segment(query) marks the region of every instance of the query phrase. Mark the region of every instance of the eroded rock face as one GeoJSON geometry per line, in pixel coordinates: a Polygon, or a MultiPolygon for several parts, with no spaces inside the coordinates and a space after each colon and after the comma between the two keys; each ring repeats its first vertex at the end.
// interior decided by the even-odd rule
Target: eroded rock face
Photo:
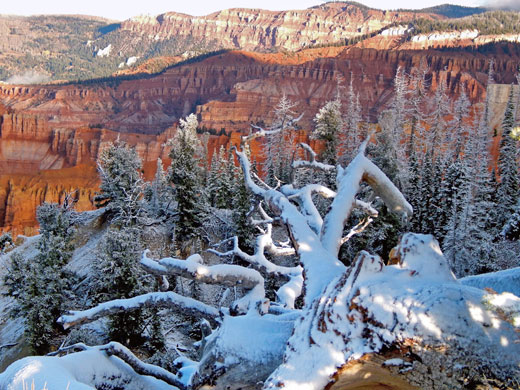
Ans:
{"type": "Polygon", "coordinates": [[[295,50],[311,45],[337,42],[383,29],[387,25],[398,22],[406,23],[419,16],[431,19],[440,19],[444,17],[433,14],[365,9],[354,4],[338,3],[332,2],[304,10],[276,11],[269,11],[257,9],[229,9],[199,17],[171,12],[154,17],[136,17],[122,23],[122,29],[159,41],[181,36],[189,36],[196,40],[206,40],[211,37],[219,42],[223,47],[250,50],[258,50],[276,48],[295,50]]]}
{"type": "MultiPolygon", "coordinates": [[[[432,69],[431,88],[435,88],[442,79],[446,80],[450,90],[456,93],[462,82],[473,103],[482,100],[485,89],[486,73],[490,57],[479,54],[380,50],[350,47],[307,50],[293,54],[264,54],[241,52],[229,52],[195,63],[172,68],[157,76],[119,82],[115,84],[24,86],[0,85],[0,167],[2,174],[32,176],[40,185],[28,185],[19,195],[22,203],[32,203],[41,196],[35,196],[38,186],[54,188],[60,183],[39,181],[51,176],[37,174],[42,170],[64,169],[84,164],[92,167],[103,147],[118,137],[136,147],[146,167],[154,167],[158,156],[167,162],[164,142],[173,135],[179,118],[193,112],[197,113],[202,128],[224,136],[210,136],[210,147],[240,143],[239,136],[250,131],[249,123],[271,124],[273,108],[284,94],[296,103],[295,111],[305,113],[299,125],[308,132],[313,126],[313,116],[323,104],[336,96],[338,78],[343,78],[345,86],[352,81],[359,94],[365,117],[373,121],[392,96],[393,80],[397,66],[402,65],[408,71],[425,60],[432,69]]],[[[513,80],[518,64],[518,49],[511,48],[509,56],[496,58],[496,82],[508,83],[513,80]]],[[[15,226],[27,226],[26,220],[11,209],[10,203],[0,202],[0,215],[13,215],[11,219],[0,219],[0,225],[5,229],[15,226]]],[[[259,156],[260,142],[252,147],[254,155],[259,156]]],[[[307,133],[301,132],[298,141],[307,141],[307,133]]],[[[80,191],[93,192],[95,187],[80,187],[80,191]]],[[[3,192],[8,192],[7,181],[3,180],[3,192]]],[[[87,182],[95,182],[95,174],[87,182]]]]}

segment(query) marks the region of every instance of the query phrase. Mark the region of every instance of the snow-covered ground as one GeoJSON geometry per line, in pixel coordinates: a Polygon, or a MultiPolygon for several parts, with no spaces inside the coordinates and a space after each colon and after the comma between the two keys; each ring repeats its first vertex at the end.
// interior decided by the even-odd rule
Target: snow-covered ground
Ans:
{"type": "Polygon", "coordinates": [[[520,297],[520,267],[479,275],[466,277],[460,279],[460,282],[465,285],[475,287],[480,289],[489,288],[499,293],[508,292],[520,297]]]}

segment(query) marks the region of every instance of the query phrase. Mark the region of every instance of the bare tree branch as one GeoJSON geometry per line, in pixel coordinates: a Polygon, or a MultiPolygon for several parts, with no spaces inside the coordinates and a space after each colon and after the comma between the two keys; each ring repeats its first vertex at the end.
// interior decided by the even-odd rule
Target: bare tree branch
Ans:
{"type": "Polygon", "coordinates": [[[384,173],[364,155],[365,150],[368,139],[361,145],[359,152],[345,170],[338,166],[338,192],[331,205],[330,210],[326,216],[323,224],[320,239],[327,251],[337,256],[340,247],[342,243],[342,237],[344,225],[350,216],[353,209],[356,205],[370,211],[367,205],[355,199],[355,197],[359,190],[361,181],[367,182],[372,188],[375,194],[381,198],[392,212],[412,216],[412,208],[398,189],[384,173]]]}
{"type": "Polygon", "coordinates": [[[156,261],[148,257],[150,250],[145,250],[141,259],[141,266],[149,272],[154,274],[167,275],[175,275],[180,276],[203,283],[220,285],[230,287],[240,286],[246,289],[252,289],[258,285],[262,285],[264,281],[263,277],[255,270],[245,268],[237,265],[225,264],[221,264],[210,266],[202,265],[202,257],[198,254],[192,255],[185,260],[181,260],[167,257],[156,261]]]}
{"type": "Polygon", "coordinates": [[[341,241],[341,245],[342,245],[350,240],[354,235],[362,233],[368,226],[373,220],[371,217],[366,217],[368,218],[365,218],[357,224],[357,225],[350,229],[349,233],[344,237],[343,237],[341,241]]]}
{"type": "Polygon", "coordinates": [[[301,120],[304,114],[302,113],[297,117],[292,119],[286,123],[282,125],[273,128],[267,129],[263,129],[262,127],[251,124],[251,128],[258,131],[242,138],[242,142],[248,142],[254,139],[261,137],[273,135],[278,133],[287,128],[293,127],[299,120],[301,120]]]}
{"type": "Polygon", "coordinates": [[[307,151],[309,156],[309,161],[301,160],[297,160],[293,162],[292,167],[295,169],[304,168],[308,168],[325,171],[326,172],[333,172],[336,168],[335,166],[323,163],[316,161],[316,153],[308,144],[304,143],[300,143],[300,147],[307,151]]]}
{"type": "Polygon", "coordinates": [[[236,152],[244,173],[245,184],[254,194],[263,198],[275,214],[280,217],[288,229],[291,240],[296,251],[299,256],[306,275],[305,287],[306,293],[305,298],[306,302],[315,298],[331,280],[344,271],[345,267],[337,258],[338,257],[325,250],[316,232],[311,229],[307,223],[307,219],[289,199],[281,191],[273,190],[264,190],[254,183],[251,178],[249,162],[244,154],[238,151],[236,152]]]}
{"type": "Polygon", "coordinates": [[[92,308],[81,311],[71,311],[66,314],[61,316],[57,321],[66,329],[79,324],[92,322],[102,317],[124,311],[147,307],[153,307],[174,308],[180,310],[185,313],[198,317],[208,318],[214,322],[220,313],[217,309],[194,299],[190,298],[169,291],[167,292],[153,292],[126,299],[118,299],[102,303],[92,308]]]}

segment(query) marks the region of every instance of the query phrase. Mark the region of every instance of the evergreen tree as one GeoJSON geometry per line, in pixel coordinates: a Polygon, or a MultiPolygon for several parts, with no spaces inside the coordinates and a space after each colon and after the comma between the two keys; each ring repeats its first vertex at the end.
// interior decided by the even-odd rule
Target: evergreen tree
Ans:
{"type": "Polygon", "coordinates": [[[122,142],[118,141],[101,152],[98,163],[98,169],[101,177],[100,192],[95,195],[94,199],[96,207],[106,207],[112,218],[122,224],[136,224],[140,210],[140,200],[142,193],[142,182],[141,173],[142,163],[135,149],[129,147],[122,142]]]}
{"type": "Polygon", "coordinates": [[[0,254],[4,253],[5,250],[13,245],[13,242],[11,234],[8,231],[7,233],[3,233],[0,237],[0,254]]]}
{"type": "Polygon", "coordinates": [[[441,182],[439,203],[435,205],[437,212],[435,212],[436,220],[434,233],[441,245],[449,229],[448,223],[451,227],[457,226],[460,213],[462,212],[461,208],[464,207],[463,202],[466,198],[465,194],[468,186],[468,176],[466,164],[457,157],[455,161],[448,167],[441,182]]]}
{"type": "Polygon", "coordinates": [[[500,231],[513,213],[515,205],[520,194],[519,189],[519,179],[517,157],[517,142],[512,136],[515,120],[514,115],[515,111],[514,98],[514,91],[511,86],[511,89],[502,124],[502,137],[500,142],[498,158],[498,172],[500,180],[497,190],[498,226],[500,231]]]}
{"type": "Polygon", "coordinates": [[[169,185],[163,166],[162,161],[159,157],[157,161],[156,173],[153,181],[146,186],[144,192],[144,197],[147,214],[154,219],[171,219],[174,213],[174,204],[173,189],[170,184],[169,185]]]}
{"type": "Polygon", "coordinates": [[[514,209],[513,214],[507,222],[501,234],[506,238],[510,240],[520,240],[520,197],[514,209]]]}
{"type": "Polygon", "coordinates": [[[212,157],[210,165],[210,169],[208,175],[207,183],[208,195],[208,201],[210,206],[216,207],[218,189],[221,184],[221,156],[220,151],[222,150],[222,146],[217,153],[216,149],[212,157]]]}
{"type": "Polygon", "coordinates": [[[338,136],[343,127],[343,120],[341,112],[341,104],[339,100],[334,100],[326,103],[319,111],[314,118],[315,128],[311,135],[312,138],[324,141],[325,147],[320,157],[321,161],[328,164],[336,165],[337,159],[338,136]]]}
{"type": "Polygon", "coordinates": [[[30,262],[17,256],[12,257],[11,270],[6,276],[5,281],[9,291],[15,298],[17,302],[17,309],[25,319],[25,335],[33,352],[42,353],[48,350],[53,337],[63,329],[55,323],[66,308],[66,302],[72,298],[72,287],[74,283],[74,276],[64,268],[72,255],[72,246],[71,242],[73,233],[72,214],[71,210],[56,204],[43,203],[37,210],[37,219],[40,226],[40,237],[37,256],[30,262]]]}
{"type": "Polygon", "coordinates": [[[359,98],[359,94],[355,93],[353,85],[353,74],[351,74],[350,84],[347,93],[347,107],[343,122],[344,126],[342,140],[340,144],[340,163],[346,166],[355,156],[362,140],[361,128],[362,116],[362,110],[359,98]]]}
{"type": "Polygon", "coordinates": [[[288,127],[289,123],[294,119],[295,113],[292,109],[297,105],[289,99],[284,94],[278,103],[274,110],[274,118],[271,127],[273,129],[280,129],[280,131],[266,136],[265,151],[264,153],[266,158],[264,167],[266,174],[266,183],[274,187],[279,179],[283,182],[288,182],[290,177],[290,166],[295,148],[294,139],[294,129],[288,127]]]}
{"type": "Polygon", "coordinates": [[[181,245],[181,250],[187,248],[190,244],[198,235],[204,219],[206,210],[206,194],[202,184],[200,162],[201,146],[196,134],[196,130],[198,126],[197,118],[194,114],[190,114],[185,120],[181,119],[177,133],[170,143],[172,147],[170,157],[172,161],[170,175],[169,179],[173,184],[175,188],[175,198],[177,202],[178,216],[175,231],[177,243],[181,245]]]}
{"type": "MultiPolygon", "coordinates": [[[[93,287],[93,298],[96,303],[122,298],[129,298],[151,290],[151,285],[143,282],[141,269],[139,265],[139,261],[142,250],[140,243],[139,230],[135,227],[124,227],[120,229],[113,226],[104,236],[98,255],[98,262],[94,264],[93,287]]],[[[121,342],[127,345],[136,345],[143,341],[142,334],[145,317],[142,310],[135,310],[131,311],[124,311],[109,317],[109,335],[112,340],[121,342]]]]}

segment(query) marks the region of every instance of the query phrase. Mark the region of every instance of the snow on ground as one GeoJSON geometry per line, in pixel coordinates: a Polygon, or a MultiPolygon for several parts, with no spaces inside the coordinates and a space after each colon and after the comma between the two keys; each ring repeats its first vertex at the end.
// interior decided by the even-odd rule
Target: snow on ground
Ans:
{"type": "Polygon", "coordinates": [[[31,388],[38,390],[43,389],[62,390],[93,390],[109,383],[115,388],[123,388],[127,390],[139,390],[143,389],[158,390],[172,390],[176,388],[154,378],[141,376],[135,373],[131,367],[115,356],[107,357],[104,352],[96,350],[89,350],[60,357],[41,356],[37,357],[28,357],[17,361],[8,367],[0,376],[0,388],[7,390],[23,390],[31,388]]]}
{"type": "Polygon", "coordinates": [[[383,347],[415,339],[420,345],[455,345],[453,352],[461,351],[460,360],[475,358],[497,375],[516,373],[520,375],[520,349],[517,330],[504,317],[502,312],[516,313],[516,297],[490,298],[485,291],[461,284],[454,277],[434,238],[428,235],[408,234],[403,237],[399,249],[400,265],[384,266],[380,258],[362,252],[352,268],[329,285],[320,298],[316,299],[313,304],[296,324],[284,357],[284,363],[273,372],[266,383],[268,389],[279,388],[281,382],[284,389],[297,390],[318,390],[324,388],[338,368],[369,353],[378,353],[383,347]]]}
{"type": "Polygon", "coordinates": [[[520,267],[479,275],[462,278],[459,280],[462,284],[482,289],[489,288],[499,293],[508,292],[520,297],[520,267]]]}
{"type": "Polygon", "coordinates": [[[112,45],[110,43],[108,46],[103,49],[99,49],[97,52],[96,56],[99,57],[108,57],[110,54],[112,49],[112,45]]]}

